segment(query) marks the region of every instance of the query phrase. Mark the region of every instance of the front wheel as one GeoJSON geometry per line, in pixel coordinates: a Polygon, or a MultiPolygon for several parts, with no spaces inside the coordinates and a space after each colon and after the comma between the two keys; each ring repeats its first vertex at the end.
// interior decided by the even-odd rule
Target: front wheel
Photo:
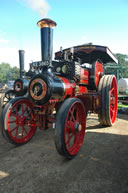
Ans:
{"type": "Polygon", "coordinates": [[[31,101],[27,98],[23,97],[18,97],[14,99],[10,100],[3,110],[2,115],[2,131],[3,135],[10,143],[18,145],[23,144],[29,141],[33,136],[36,130],[37,125],[36,127],[35,115],[33,109],[33,105],[31,101]]]}
{"type": "Polygon", "coordinates": [[[84,106],[81,100],[77,98],[69,98],[63,102],[58,112],[57,113],[56,119],[55,138],[55,143],[58,153],[64,156],[69,159],[72,159],[79,151],[82,145],[84,139],[86,123],[86,115],[84,106]]]}

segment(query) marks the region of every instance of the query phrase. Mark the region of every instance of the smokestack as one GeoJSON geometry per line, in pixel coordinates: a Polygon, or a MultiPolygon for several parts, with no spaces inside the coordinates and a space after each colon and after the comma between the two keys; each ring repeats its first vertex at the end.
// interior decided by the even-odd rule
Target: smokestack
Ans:
{"type": "Polygon", "coordinates": [[[52,21],[53,20],[47,19],[46,18],[41,20],[36,24],[41,28],[41,55],[42,61],[46,62],[48,66],[52,66],[52,60],[53,44],[53,29],[56,25],[56,22],[52,21]]]}
{"type": "Polygon", "coordinates": [[[25,51],[23,50],[19,50],[19,58],[20,72],[20,77],[21,79],[24,75],[24,55],[25,51]]]}

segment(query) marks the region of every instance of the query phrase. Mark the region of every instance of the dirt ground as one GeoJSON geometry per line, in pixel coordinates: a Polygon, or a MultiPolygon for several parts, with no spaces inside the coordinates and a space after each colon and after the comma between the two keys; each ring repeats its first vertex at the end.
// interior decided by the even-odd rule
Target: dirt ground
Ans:
{"type": "Polygon", "coordinates": [[[25,145],[18,147],[16,147],[6,142],[0,134],[0,193],[128,193],[128,115],[118,115],[118,118],[114,126],[109,128],[103,128],[100,126],[96,115],[91,115],[88,117],[87,124],[86,133],[83,145],[79,154],[73,160],[69,161],[59,155],[56,150],[54,143],[54,129],[49,129],[44,131],[38,130],[30,142],[25,145]]]}

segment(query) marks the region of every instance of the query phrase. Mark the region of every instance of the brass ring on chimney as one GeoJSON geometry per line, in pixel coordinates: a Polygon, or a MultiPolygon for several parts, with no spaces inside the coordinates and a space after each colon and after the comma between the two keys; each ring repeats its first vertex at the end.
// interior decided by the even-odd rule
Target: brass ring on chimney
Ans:
{"type": "Polygon", "coordinates": [[[49,19],[43,19],[39,21],[38,20],[37,25],[41,28],[48,27],[53,28],[57,25],[56,22],[53,21],[49,19]]]}

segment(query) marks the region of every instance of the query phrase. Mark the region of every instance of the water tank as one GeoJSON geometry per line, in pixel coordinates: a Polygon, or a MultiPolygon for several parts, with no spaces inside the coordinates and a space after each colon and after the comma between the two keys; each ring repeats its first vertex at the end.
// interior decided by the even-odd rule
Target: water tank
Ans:
{"type": "Polygon", "coordinates": [[[122,78],[118,81],[118,86],[120,94],[121,93],[126,93],[128,90],[128,78],[122,78]]]}

